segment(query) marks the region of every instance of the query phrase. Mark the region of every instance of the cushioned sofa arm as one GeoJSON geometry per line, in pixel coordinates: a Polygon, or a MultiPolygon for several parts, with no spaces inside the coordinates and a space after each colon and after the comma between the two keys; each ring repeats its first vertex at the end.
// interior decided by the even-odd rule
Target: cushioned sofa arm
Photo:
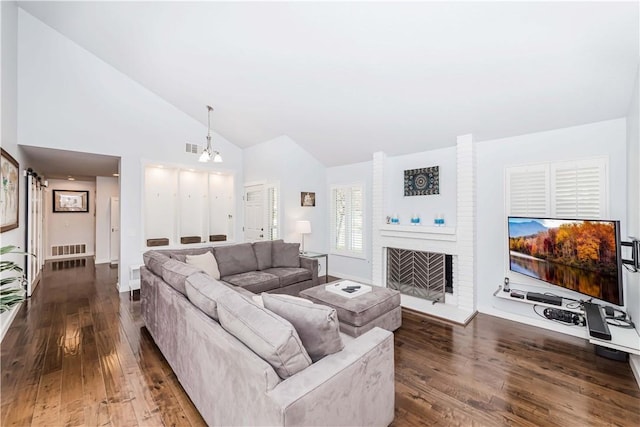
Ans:
{"type": "Polygon", "coordinates": [[[343,351],[327,356],[316,363],[277,385],[268,394],[283,411],[282,425],[327,426],[353,426],[357,425],[376,426],[391,424],[394,416],[394,348],[393,333],[379,328],[375,328],[352,341],[347,343],[343,351]]]}
{"type": "Polygon", "coordinates": [[[312,279],[313,283],[318,283],[318,260],[314,258],[310,258],[300,257],[300,267],[311,271],[312,275],[312,279]]]}

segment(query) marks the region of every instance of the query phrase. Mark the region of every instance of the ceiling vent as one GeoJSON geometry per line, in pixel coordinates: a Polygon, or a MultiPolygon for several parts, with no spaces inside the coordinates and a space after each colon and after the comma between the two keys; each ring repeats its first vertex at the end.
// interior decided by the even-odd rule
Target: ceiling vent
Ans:
{"type": "Polygon", "coordinates": [[[198,148],[199,148],[197,144],[187,143],[186,144],[186,152],[189,153],[194,154],[198,154],[198,148]]]}

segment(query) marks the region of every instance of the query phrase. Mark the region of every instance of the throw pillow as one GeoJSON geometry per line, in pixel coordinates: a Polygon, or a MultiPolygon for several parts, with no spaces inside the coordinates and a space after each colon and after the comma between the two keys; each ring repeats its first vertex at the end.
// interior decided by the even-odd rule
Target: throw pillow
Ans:
{"type": "Polygon", "coordinates": [[[211,252],[207,252],[199,255],[186,255],[186,263],[193,266],[201,269],[212,277],[217,280],[220,279],[220,273],[217,262],[215,258],[211,252]]]}
{"type": "Polygon", "coordinates": [[[272,245],[272,268],[283,267],[291,267],[300,268],[299,248],[301,246],[297,243],[286,243],[282,241],[274,241],[272,245]]]}
{"type": "Polygon", "coordinates": [[[274,313],[259,306],[236,292],[223,294],[217,301],[217,310],[222,327],[237,338],[259,356],[270,364],[281,378],[285,379],[310,366],[311,361],[294,327],[287,321],[274,313]]]}
{"type": "Polygon", "coordinates": [[[330,307],[313,303],[305,299],[287,295],[262,293],[262,300],[265,308],[272,311],[290,322],[295,328],[304,346],[314,363],[325,356],[342,350],[344,346],[340,335],[339,326],[336,310],[330,307]]]}

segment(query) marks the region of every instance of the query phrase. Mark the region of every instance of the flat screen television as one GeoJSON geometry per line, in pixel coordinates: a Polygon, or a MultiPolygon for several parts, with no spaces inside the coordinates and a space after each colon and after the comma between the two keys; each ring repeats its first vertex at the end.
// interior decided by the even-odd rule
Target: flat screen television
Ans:
{"type": "Polygon", "coordinates": [[[542,281],[587,295],[612,304],[623,305],[623,292],[620,229],[619,221],[538,218],[528,217],[513,217],[508,217],[509,261],[510,270],[542,281]]]}

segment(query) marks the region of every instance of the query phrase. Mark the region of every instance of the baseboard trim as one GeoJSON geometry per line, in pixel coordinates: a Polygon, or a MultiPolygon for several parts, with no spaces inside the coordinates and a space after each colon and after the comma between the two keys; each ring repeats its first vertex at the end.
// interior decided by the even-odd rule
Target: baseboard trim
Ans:
{"type": "Polygon", "coordinates": [[[5,335],[15,318],[19,309],[20,309],[23,303],[24,302],[20,302],[12,307],[6,312],[2,313],[0,316],[1,321],[0,324],[0,343],[4,339],[5,335]]]}
{"type": "Polygon", "coordinates": [[[332,270],[329,274],[330,277],[336,277],[341,279],[350,280],[369,285],[373,284],[372,283],[372,279],[369,279],[342,273],[333,271],[332,270]]]}
{"type": "Polygon", "coordinates": [[[629,358],[629,363],[637,383],[640,388],[640,356],[631,354],[629,358]]]}

